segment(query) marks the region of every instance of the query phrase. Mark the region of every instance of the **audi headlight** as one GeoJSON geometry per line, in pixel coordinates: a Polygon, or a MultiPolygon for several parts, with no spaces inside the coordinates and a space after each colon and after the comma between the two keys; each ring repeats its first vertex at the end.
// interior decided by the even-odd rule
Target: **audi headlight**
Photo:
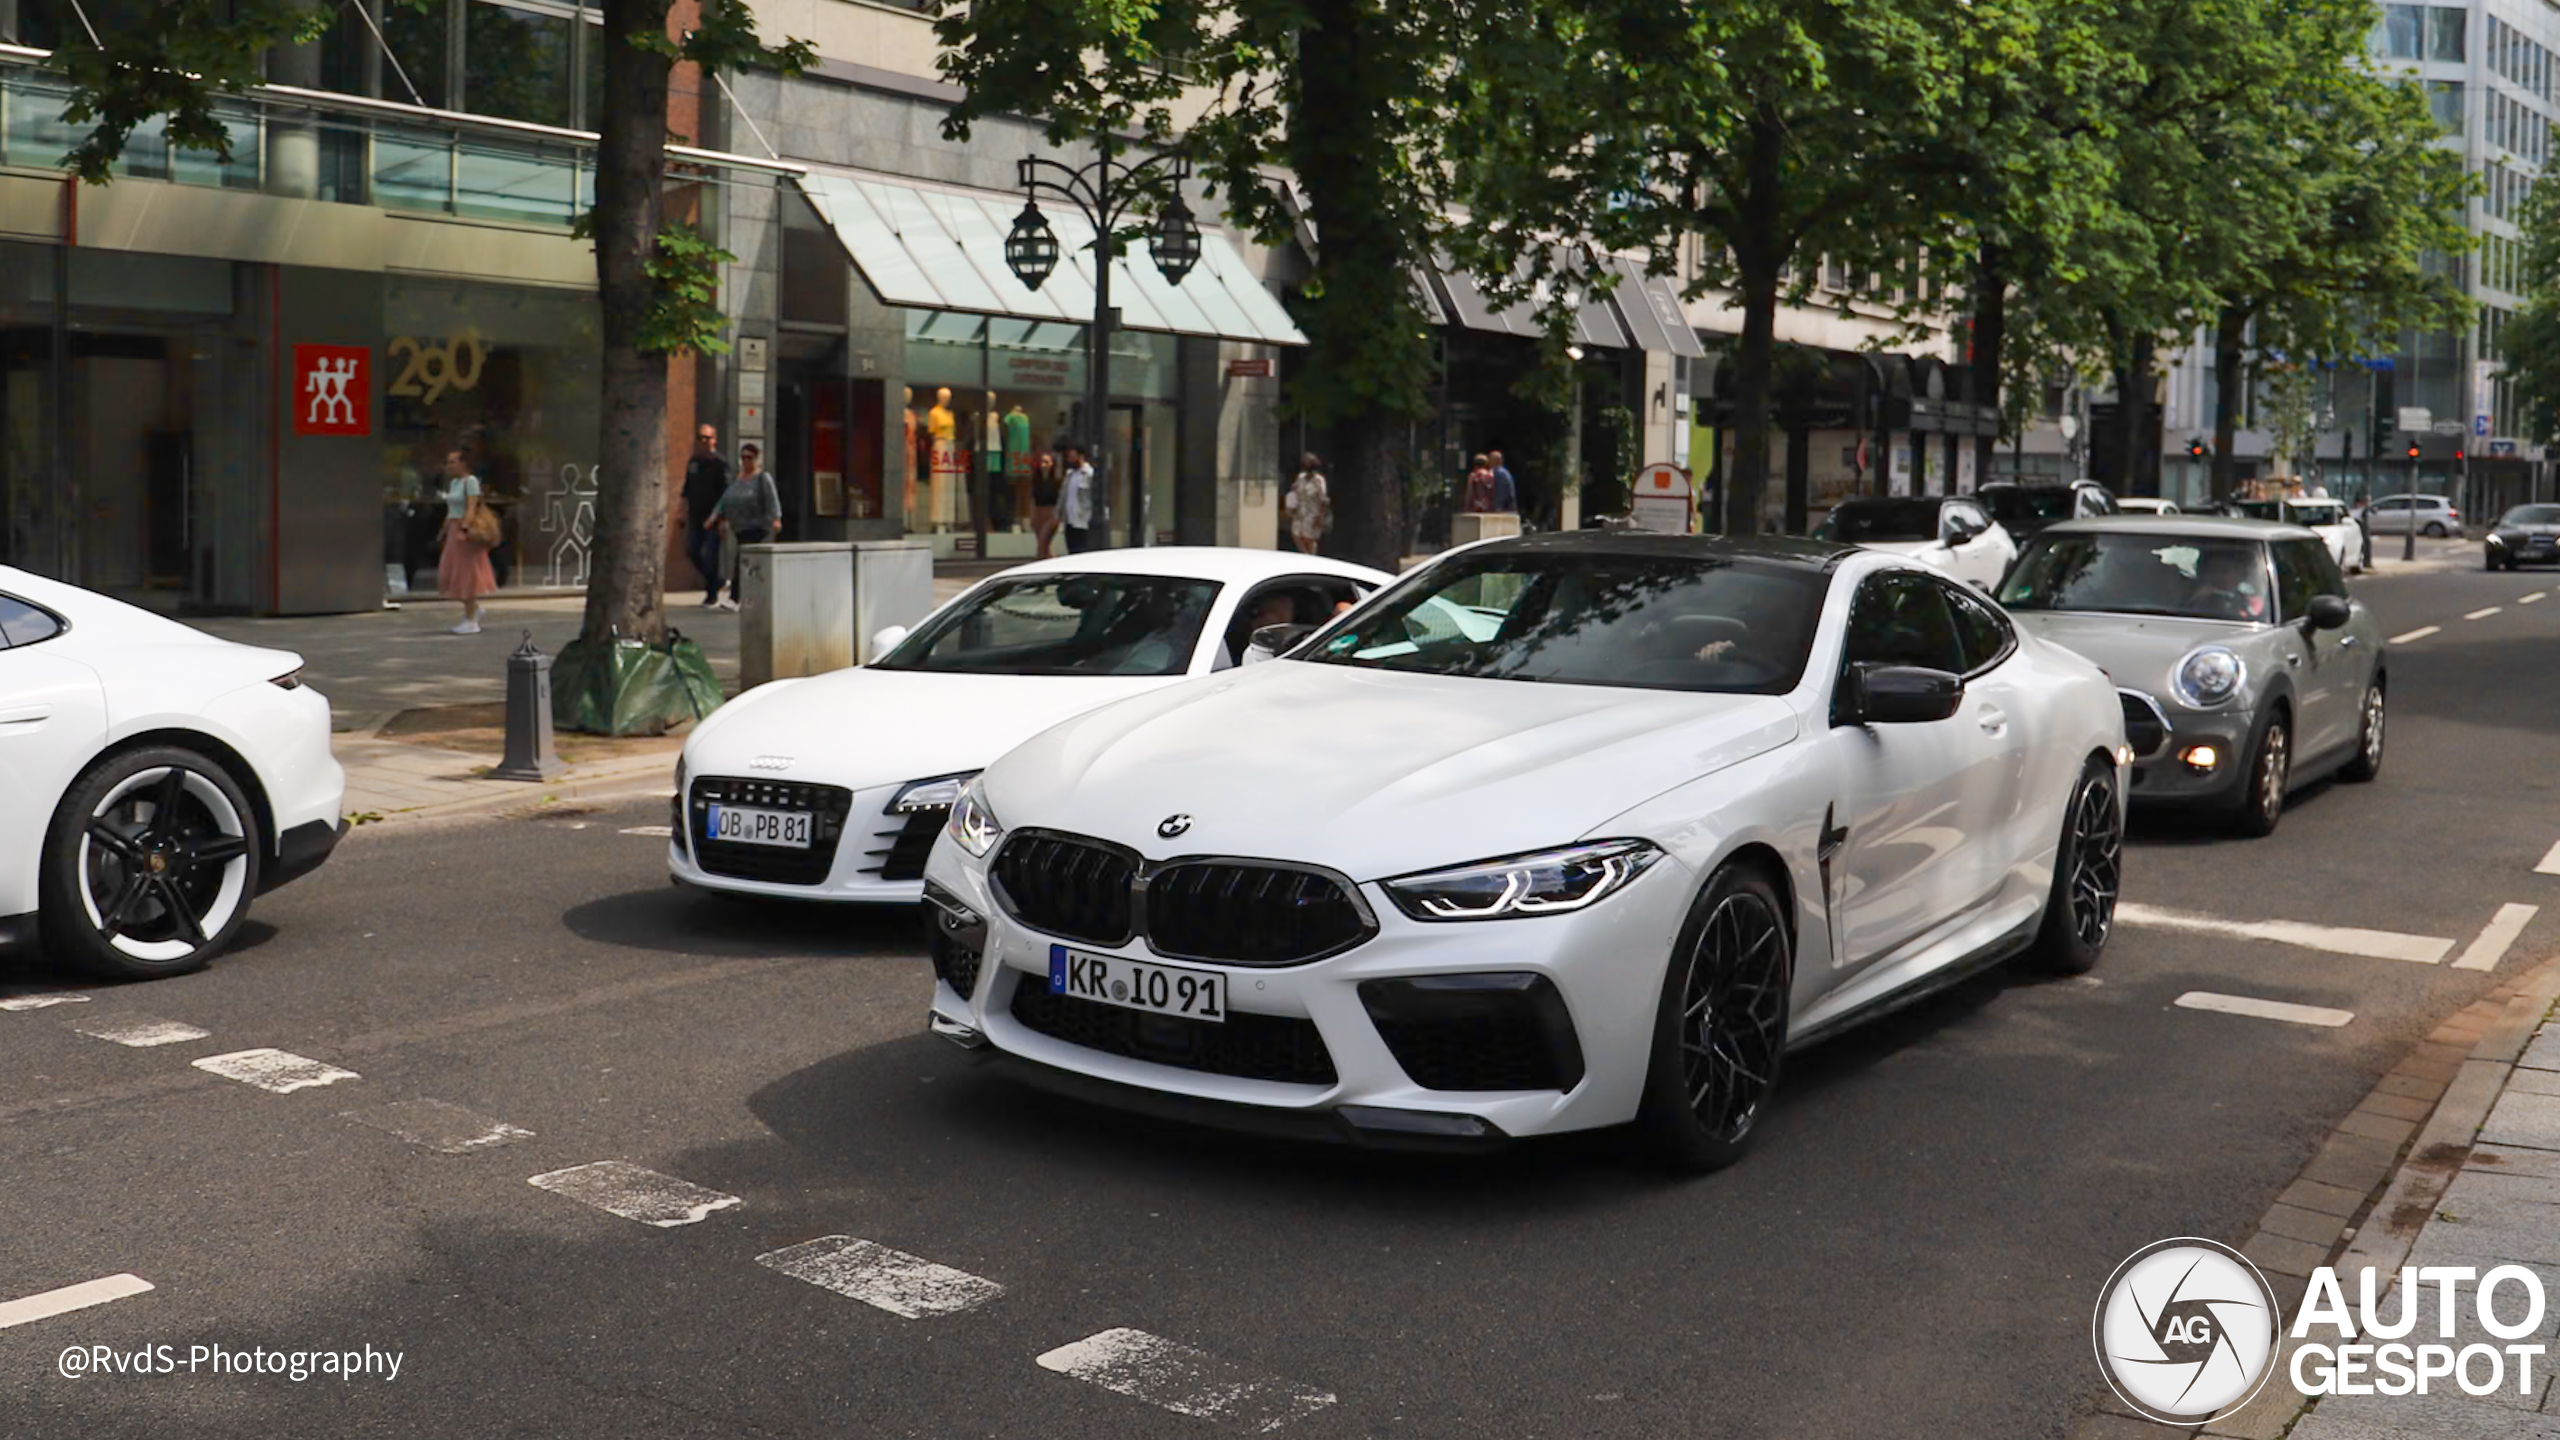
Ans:
{"type": "Polygon", "coordinates": [[[2174,667],[2170,677],[2171,689],[2176,698],[2191,708],[2209,709],[2227,702],[2240,691],[2246,680],[2246,664],[2236,652],[2221,646],[2205,646],[2189,653],[2174,667]]]}
{"type": "Polygon", "coordinates": [[[1583,910],[1620,889],[1662,858],[1662,851],[1642,840],[1614,840],[1577,845],[1412,875],[1383,882],[1383,887],[1400,910],[1418,921],[1453,921],[1524,917],[1583,910]]]}
{"type": "Polygon", "coordinates": [[[971,778],[960,790],[953,805],[947,828],[951,837],[971,856],[984,858],[1003,837],[1003,828],[985,799],[976,780],[971,778]]]}
{"type": "Polygon", "coordinates": [[[967,772],[962,774],[911,782],[898,791],[890,807],[890,813],[911,814],[921,811],[954,808],[965,787],[977,772],[967,772]]]}

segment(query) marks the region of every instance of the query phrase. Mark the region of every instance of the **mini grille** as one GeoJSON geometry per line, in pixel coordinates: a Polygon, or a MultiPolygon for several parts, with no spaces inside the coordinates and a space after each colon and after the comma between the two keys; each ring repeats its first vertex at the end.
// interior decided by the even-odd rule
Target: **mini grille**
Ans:
{"type": "Polygon", "coordinates": [[[2120,691],[2120,700],[2128,744],[2138,758],[2149,758],[2166,748],[2170,735],[2169,727],[2156,703],[2147,696],[2131,691],[2120,691]]]}
{"type": "Polygon", "coordinates": [[[697,863],[707,872],[724,877],[810,886],[824,882],[830,873],[851,805],[851,792],[840,787],[749,778],[701,777],[692,782],[687,802],[686,827],[697,863]],[[749,845],[705,838],[709,809],[716,804],[813,813],[812,844],[806,848],[749,845]]]}
{"type": "Polygon", "coordinates": [[[1156,1015],[1049,993],[1039,976],[1018,976],[1010,1013],[1026,1028],[1069,1044],[1120,1057],[1232,1077],[1305,1085],[1332,1085],[1338,1076],[1317,1027],[1309,1019],[1231,1011],[1223,1023],[1156,1015]]]}

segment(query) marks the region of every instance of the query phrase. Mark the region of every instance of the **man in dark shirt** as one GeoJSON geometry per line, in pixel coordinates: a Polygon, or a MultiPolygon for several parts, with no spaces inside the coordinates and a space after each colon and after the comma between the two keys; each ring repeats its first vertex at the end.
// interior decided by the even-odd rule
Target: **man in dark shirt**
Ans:
{"type": "Polygon", "coordinates": [[[1494,483],[1494,511],[1501,513],[1518,513],[1519,507],[1516,479],[1508,469],[1501,450],[1489,451],[1494,483]]]}
{"type": "Polygon", "coordinates": [[[714,607],[719,602],[721,535],[709,524],[731,477],[728,463],[717,451],[717,430],[706,422],[697,429],[693,455],[687,463],[682,491],[687,520],[686,553],[707,585],[704,607],[714,607]]]}

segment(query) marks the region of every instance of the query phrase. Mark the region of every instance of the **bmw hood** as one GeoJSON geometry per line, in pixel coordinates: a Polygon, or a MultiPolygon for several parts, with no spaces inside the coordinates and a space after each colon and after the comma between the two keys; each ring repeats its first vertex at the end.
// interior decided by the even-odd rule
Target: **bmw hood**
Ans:
{"type": "Polygon", "coordinates": [[[755,689],[729,702],[701,724],[684,748],[688,774],[759,776],[860,789],[981,769],[1006,751],[1062,719],[1178,681],[1179,677],[1073,677],[955,674],[858,667],[755,689]]]}
{"type": "Polygon", "coordinates": [[[2247,653],[2249,640],[2269,627],[2239,622],[2104,613],[2015,610],[2008,612],[2021,629],[2077,653],[2099,667],[2117,687],[2164,697],[2170,670],[2186,653],[2203,644],[2224,644],[2247,653]]]}
{"type": "Polygon", "coordinates": [[[1360,881],[1573,842],[1653,795],[1785,744],[1798,730],[1794,710],[1779,697],[1716,695],[1396,673],[1305,662],[1274,662],[1227,672],[1086,715],[1047,731],[988,772],[984,794],[1002,825],[1064,830],[1111,840],[1153,858],[1206,854],[1304,861],[1333,867],[1360,881]],[[1174,837],[1159,836],[1176,816],[1188,817],[1174,837]]]}

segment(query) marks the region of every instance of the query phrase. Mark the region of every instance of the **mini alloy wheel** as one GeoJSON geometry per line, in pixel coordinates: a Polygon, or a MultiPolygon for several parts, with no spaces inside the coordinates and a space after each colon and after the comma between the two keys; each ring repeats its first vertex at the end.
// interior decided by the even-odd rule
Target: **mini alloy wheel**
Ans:
{"type": "Polygon", "coordinates": [[[245,797],[228,774],[198,754],[176,749],[151,749],[117,757],[84,775],[65,796],[47,843],[43,920],[50,945],[82,968],[113,978],[152,978],[198,968],[228,940],[246,913],[259,870],[254,819],[245,797]]]}
{"type": "Polygon", "coordinates": [[[2289,779],[2289,729],[2283,717],[2273,717],[2267,722],[2253,756],[2248,782],[2241,799],[2236,827],[2241,834],[2258,838],[2273,833],[2281,820],[2289,779]]]}
{"type": "Polygon", "coordinates": [[[2340,772],[2343,779],[2358,782],[2370,781],[2378,775],[2383,760],[2385,737],[2385,690],[2378,676],[2366,689],[2360,713],[2358,744],[2355,756],[2340,772]]]}

